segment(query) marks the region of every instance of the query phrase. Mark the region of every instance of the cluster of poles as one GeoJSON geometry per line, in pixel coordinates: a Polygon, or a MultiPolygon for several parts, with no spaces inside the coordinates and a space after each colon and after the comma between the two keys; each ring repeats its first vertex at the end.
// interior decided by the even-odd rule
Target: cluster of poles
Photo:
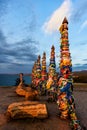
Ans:
{"type": "Polygon", "coordinates": [[[59,65],[60,71],[59,75],[56,71],[55,56],[55,48],[53,45],[51,48],[50,61],[48,73],[47,74],[46,63],[46,53],[44,52],[42,57],[42,61],[40,55],[38,56],[37,60],[34,64],[32,71],[32,86],[39,90],[41,94],[48,94],[48,96],[50,100],[50,96],[52,100],[57,102],[59,110],[59,112],[58,116],[62,119],[70,119],[71,121],[71,128],[74,130],[82,130],[79,120],[78,121],[75,109],[75,104],[73,94],[73,86],[72,69],[72,63],[69,48],[68,31],[68,21],[65,17],[59,29],[61,36],[60,41],[60,61],[59,65]]]}
{"type": "Polygon", "coordinates": [[[57,76],[58,78],[56,70],[55,57],[55,47],[53,46],[52,45],[51,50],[50,62],[49,67],[49,71],[47,74],[46,63],[46,53],[44,52],[42,57],[42,61],[41,62],[41,58],[39,54],[37,61],[34,63],[34,65],[32,71],[32,83],[33,87],[38,88],[36,89],[40,89],[41,92],[44,93],[47,91],[45,90],[51,90],[52,88],[56,89],[55,86],[57,86],[57,76]],[[42,62],[42,64],[40,63],[42,62]]]}

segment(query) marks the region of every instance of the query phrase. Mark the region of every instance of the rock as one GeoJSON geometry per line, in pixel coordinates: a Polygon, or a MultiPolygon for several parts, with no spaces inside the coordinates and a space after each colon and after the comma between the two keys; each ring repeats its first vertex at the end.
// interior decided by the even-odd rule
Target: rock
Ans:
{"type": "Polygon", "coordinates": [[[24,89],[20,88],[21,89],[17,88],[16,91],[17,94],[21,96],[25,96],[26,92],[24,89]]]}
{"type": "Polygon", "coordinates": [[[21,83],[17,86],[16,90],[16,93],[21,96],[25,96],[26,90],[22,88],[24,88],[24,86],[22,82],[20,82],[21,83]]]}
{"type": "Polygon", "coordinates": [[[48,117],[48,114],[46,104],[43,104],[38,102],[32,101],[34,102],[30,101],[26,101],[22,102],[19,102],[13,103],[9,105],[6,113],[7,118],[10,119],[12,118],[13,119],[28,118],[34,118],[43,119],[48,117]]]}
{"type": "Polygon", "coordinates": [[[27,92],[25,93],[25,97],[26,99],[31,101],[35,100],[39,100],[39,94],[37,90],[33,90],[29,92],[27,92]]]}
{"type": "Polygon", "coordinates": [[[16,90],[16,93],[21,96],[26,96],[24,97],[28,100],[32,100],[30,101],[34,100],[38,100],[39,99],[39,95],[38,91],[33,89],[29,87],[24,87],[23,83],[21,82],[18,86],[16,90]]]}

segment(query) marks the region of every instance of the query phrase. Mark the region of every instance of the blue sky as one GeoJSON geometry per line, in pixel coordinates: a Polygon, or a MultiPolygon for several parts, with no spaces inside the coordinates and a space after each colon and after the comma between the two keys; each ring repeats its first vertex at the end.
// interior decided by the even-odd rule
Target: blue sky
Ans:
{"type": "Polygon", "coordinates": [[[60,47],[59,49],[60,41],[60,35],[59,30],[58,30],[61,24],[64,17],[66,16],[69,22],[69,38],[71,57],[72,57],[73,71],[76,70],[87,70],[87,0],[81,0],[83,1],[75,0],[36,0],[38,1],[32,0],[0,0],[0,73],[19,73],[21,72],[26,73],[30,73],[33,65],[36,60],[39,53],[42,57],[42,55],[45,50],[47,57],[47,65],[49,65],[49,61],[50,55],[51,46],[53,45],[55,46],[56,58],[56,64],[57,68],[59,67],[59,63],[60,47]]]}

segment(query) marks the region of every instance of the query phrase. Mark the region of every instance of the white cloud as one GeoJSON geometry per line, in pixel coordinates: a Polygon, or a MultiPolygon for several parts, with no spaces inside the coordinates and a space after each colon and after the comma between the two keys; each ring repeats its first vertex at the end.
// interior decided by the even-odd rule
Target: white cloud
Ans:
{"type": "Polygon", "coordinates": [[[81,26],[80,30],[78,31],[81,32],[87,25],[87,20],[85,20],[81,26]]]}
{"type": "Polygon", "coordinates": [[[64,0],[64,1],[60,7],[54,11],[52,15],[51,16],[48,21],[45,22],[42,28],[43,28],[46,33],[50,33],[49,34],[54,32],[58,30],[60,25],[61,25],[62,21],[66,15],[67,19],[68,18],[70,17],[72,8],[71,9],[72,2],[71,4],[71,0],[64,0]]]}

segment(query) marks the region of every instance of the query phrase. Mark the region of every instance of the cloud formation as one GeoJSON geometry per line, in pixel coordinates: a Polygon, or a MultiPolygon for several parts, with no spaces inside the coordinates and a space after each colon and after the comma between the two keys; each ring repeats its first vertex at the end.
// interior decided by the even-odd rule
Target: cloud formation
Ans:
{"type": "Polygon", "coordinates": [[[84,59],[82,60],[87,62],[87,59],[84,59]]]}
{"type": "Polygon", "coordinates": [[[6,9],[7,11],[8,5],[10,0],[0,0],[0,21],[2,17],[5,13],[6,15],[6,9]]]}
{"type": "Polygon", "coordinates": [[[81,26],[79,32],[81,32],[86,26],[87,28],[87,20],[85,20],[81,26]]]}
{"type": "Polygon", "coordinates": [[[64,0],[64,1],[60,7],[54,11],[52,15],[50,16],[49,20],[45,22],[42,28],[43,28],[46,33],[52,33],[58,30],[60,25],[61,25],[62,21],[64,18],[65,16],[66,18],[67,16],[68,20],[71,14],[72,9],[71,6],[72,5],[71,0],[64,0]]]}
{"type": "Polygon", "coordinates": [[[13,2],[9,0],[0,0],[0,16],[2,16],[0,19],[0,69],[0,73],[20,73],[20,71],[23,72],[28,73],[31,71],[32,67],[32,66],[34,62],[37,58],[38,52],[38,48],[39,42],[35,40],[34,35],[35,29],[36,31],[37,23],[36,14],[30,3],[30,2],[26,5],[27,0],[22,2],[18,1],[17,4],[14,0],[13,2]],[[16,8],[20,6],[22,8],[16,8]],[[15,17],[16,15],[16,19],[14,19],[15,17]],[[27,13],[28,11],[28,15],[27,13]]]}
{"type": "Polygon", "coordinates": [[[20,65],[22,68],[24,72],[24,68],[27,68],[25,67],[31,65],[31,67],[33,63],[37,58],[37,54],[38,50],[37,41],[33,40],[31,39],[33,38],[24,39],[19,42],[17,42],[13,44],[9,44],[6,39],[6,38],[3,33],[1,29],[0,32],[0,68],[6,67],[11,69],[12,68],[17,68],[17,70],[15,69],[17,71],[21,70],[20,69],[20,65]]]}
{"type": "Polygon", "coordinates": [[[73,15],[72,13],[72,18],[73,22],[77,22],[81,21],[82,17],[86,16],[84,15],[87,14],[87,0],[82,0],[81,2],[80,0],[78,4],[77,2],[78,6],[75,8],[74,6],[73,15]]]}
{"type": "Polygon", "coordinates": [[[83,46],[86,45],[87,45],[87,41],[83,41],[79,44],[83,46]]]}
{"type": "Polygon", "coordinates": [[[83,70],[87,70],[87,64],[76,64],[74,65],[73,66],[73,71],[78,71],[76,70],[80,71],[83,70]]]}

